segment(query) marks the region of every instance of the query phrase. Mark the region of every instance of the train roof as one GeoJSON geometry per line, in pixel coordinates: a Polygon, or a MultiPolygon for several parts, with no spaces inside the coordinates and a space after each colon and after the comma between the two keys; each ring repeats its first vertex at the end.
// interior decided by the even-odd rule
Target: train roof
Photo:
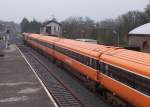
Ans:
{"type": "Polygon", "coordinates": [[[56,43],[63,46],[64,46],[74,51],[80,52],[82,54],[87,55],[91,57],[94,57],[99,58],[99,57],[103,51],[104,52],[110,50],[110,47],[102,45],[93,44],[91,43],[87,43],[79,41],[68,39],[59,39],[61,40],[56,43]]]}
{"type": "Polygon", "coordinates": [[[58,45],[60,46],[71,50],[77,52],[81,54],[95,58],[99,58],[100,54],[103,52],[110,50],[110,47],[102,45],[93,44],[91,43],[87,43],[79,41],[69,39],[61,38],[54,37],[50,36],[44,36],[37,34],[30,34],[30,37],[38,39],[42,41],[49,42],[47,43],[52,43],[52,42],[56,44],[54,45],[58,45]]]}
{"type": "Polygon", "coordinates": [[[129,70],[135,73],[137,73],[145,76],[149,78],[150,76],[150,54],[146,53],[138,52],[125,49],[118,47],[109,46],[99,45],[85,42],[75,41],[77,40],[66,39],[54,37],[46,36],[41,36],[36,34],[32,34],[31,37],[39,39],[43,41],[45,41],[51,43],[55,43],[55,44],[60,46],[71,50],[77,52],[94,58],[98,58],[101,60],[114,65],[114,66],[121,67],[121,68],[129,70]]]}
{"type": "Polygon", "coordinates": [[[45,36],[41,34],[29,34],[29,38],[30,37],[37,39],[41,41],[44,41],[50,43],[55,43],[53,42],[58,40],[58,38],[57,37],[47,36],[45,36]]]}
{"type": "Polygon", "coordinates": [[[130,71],[134,73],[137,73],[147,77],[150,78],[150,54],[146,53],[139,52],[123,49],[117,49],[119,50],[114,50],[110,52],[108,52],[102,55],[101,58],[102,60],[111,64],[115,66],[123,68],[124,69],[128,69],[126,70],[130,71]]]}

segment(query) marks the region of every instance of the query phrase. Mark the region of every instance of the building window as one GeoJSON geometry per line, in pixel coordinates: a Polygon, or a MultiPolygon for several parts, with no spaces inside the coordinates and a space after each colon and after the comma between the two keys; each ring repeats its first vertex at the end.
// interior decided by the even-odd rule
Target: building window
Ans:
{"type": "Polygon", "coordinates": [[[54,32],[56,32],[56,27],[54,25],[54,32]]]}
{"type": "Polygon", "coordinates": [[[149,49],[149,46],[148,41],[144,41],[142,46],[143,50],[145,50],[149,49]]]}

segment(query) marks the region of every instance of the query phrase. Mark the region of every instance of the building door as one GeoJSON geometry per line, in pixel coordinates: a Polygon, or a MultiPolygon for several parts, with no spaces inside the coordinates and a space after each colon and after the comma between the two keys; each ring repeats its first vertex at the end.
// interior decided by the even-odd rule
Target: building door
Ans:
{"type": "Polygon", "coordinates": [[[46,31],[48,34],[49,35],[53,34],[52,33],[51,30],[51,26],[47,26],[49,27],[46,27],[46,31]]]}
{"type": "Polygon", "coordinates": [[[150,48],[149,47],[148,41],[144,41],[142,47],[144,51],[146,51],[150,48]]]}

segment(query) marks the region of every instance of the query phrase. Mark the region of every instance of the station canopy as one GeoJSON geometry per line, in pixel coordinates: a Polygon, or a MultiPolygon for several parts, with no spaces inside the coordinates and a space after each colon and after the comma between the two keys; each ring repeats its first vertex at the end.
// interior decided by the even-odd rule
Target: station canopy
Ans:
{"type": "Polygon", "coordinates": [[[143,25],[136,28],[129,32],[129,35],[150,35],[150,23],[147,23],[143,25]]]}

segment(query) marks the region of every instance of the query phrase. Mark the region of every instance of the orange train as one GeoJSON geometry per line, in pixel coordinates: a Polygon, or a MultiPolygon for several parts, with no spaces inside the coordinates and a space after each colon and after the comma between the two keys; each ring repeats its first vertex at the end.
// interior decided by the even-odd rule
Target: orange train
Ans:
{"type": "MultiPolygon", "coordinates": [[[[133,51],[124,49],[119,47],[107,46],[88,43],[86,43],[69,39],[60,38],[40,35],[38,34],[24,34],[25,41],[33,47],[34,47],[64,63],[75,69],[80,73],[87,77],[92,81],[96,83],[99,87],[100,88],[102,88],[104,92],[108,92],[119,99],[123,99],[123,100],[128,103],[125,103],[136,107],[150,107],[150,54],[138,52],[133,51]]],[[[120,106],[124,106],[121,102],[120,106]]]]}

